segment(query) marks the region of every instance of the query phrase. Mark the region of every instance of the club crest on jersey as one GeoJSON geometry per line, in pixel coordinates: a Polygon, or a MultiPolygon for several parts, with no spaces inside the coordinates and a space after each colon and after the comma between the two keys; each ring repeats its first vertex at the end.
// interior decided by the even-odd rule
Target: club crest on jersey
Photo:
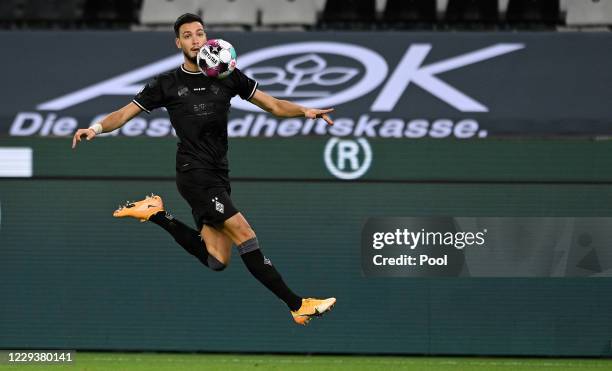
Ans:
{"type": "Polygon", "coordinates": [[[215,208],[218,212],[223,214],[224,212],[224,205],[220,202],[218,201],[218,197],[215,197],[215,198],[211,200],[215,205],[215,208]]]}
{"type": "Polygon", "coordinates": [[[189,89],[187,87],[183,86],[178,89],[178,96],[180,97],[185,96],[189,94],[189,89]]]}

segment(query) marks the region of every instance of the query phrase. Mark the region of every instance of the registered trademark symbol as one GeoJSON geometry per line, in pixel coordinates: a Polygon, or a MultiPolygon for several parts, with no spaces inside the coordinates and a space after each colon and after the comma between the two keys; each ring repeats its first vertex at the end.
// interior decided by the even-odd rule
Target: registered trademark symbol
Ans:
{"type": "Polygon", "coordinates": [[[372,159],[372,151],[368,141],[364,138],[359,138],[355,140],[341,139],[334,137],[329,140],[325,147],[324,154],[324,162],[329,172],[338,178],[347,180],[356,179],[362,176],[367,172],[371,165],[372,159]]]}

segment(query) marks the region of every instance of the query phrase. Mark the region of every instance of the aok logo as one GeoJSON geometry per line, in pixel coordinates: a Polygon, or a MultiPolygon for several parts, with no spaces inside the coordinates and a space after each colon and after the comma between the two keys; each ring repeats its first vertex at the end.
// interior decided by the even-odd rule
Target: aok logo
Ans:
{"type": "MultiPolygon", "coordinates": [[[[525,48],[523,43],[501,43],[424,65],[422,64],[432,48],[432,44],[410,44],[400,61],[390,74],[386,60],[373,50],[357,45],[335,42],[301,42],[261,49],[238,56],[239,67],[248,74],[270,73],[272,77],[262,79],[262,89],[266,90],[264,85],[281,85],[284,89],[275,92],[290,98],[300,104],[315,107],[329,107],[345,103],[363,96],[384,84],[369,108],[374,112],[391,112],[407,88],[414,84],[461,112],[488,112],[488,107],[441,79],[437,75],[525,48]],[[353,67],[329,64],[325,57],[331,55],[353,59],[363,67],[362,73],[353,67]],[[291,58],[281,66],[274,64],[274,60],[280,58],[291,58]],[[303,67],[308,62],[313,66],[303,67]]],[[[182,54],[177,54],[154,63],[40,104],[36,109],[45,110],[62,110],[85,101],[105,95],[135,95],[142,87],[142,81],[180,65],[183,59],[182,54]]],[[[231,104],[236,108],[248,111],[259,111],[258,107],[234,97],[231,104]]]]}
{"type": "MultiPolygon", "coordinates": [[[[313,107],[331,107],[364,96],[379,86],[386,76],[388,71],[387,63],[379,54],[369,49],[355,45],[333,42],[305,42],[284,45],[261,49],[244,55],[239,58],[241,69],[248,75],[255,78],[259,81],[261,89],[281,98],[288,98],[300,104],[313,107]],[[363,73],[359,74],[360,70],[351,66],[329,65],[324,55],[331,55],[340,56],[358,61],[363,68],[363,73]],[[293,57],[280,66],[271,64],[278,58],[289,57],[293,57]],[[334,91],[333,87],[349,83],[349,87],[334,91]],[[281,90],[269,91],[266,86],[282,86],[281,90]],[[309,96],[313,98],[300,99],[309,96]]],[[[233,107],[249,111],[260,111],[258,107],[235,97],[231,102],[233,107]]]]}

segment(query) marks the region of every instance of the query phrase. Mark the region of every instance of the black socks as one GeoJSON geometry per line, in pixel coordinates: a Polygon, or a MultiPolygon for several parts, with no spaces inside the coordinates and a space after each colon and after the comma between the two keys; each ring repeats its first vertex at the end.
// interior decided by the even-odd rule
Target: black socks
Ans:
{"type": "Polygon", "coordinates": [[[172,235],[176,242],[192,255],[196,257],[201,263],[213,270],[218,271],[223,270],[226,266],[208,253],[205,244],[200,235],[196,230],[189,227],[165,212],[166,211],[160,211],[149,218],[150,221],[160,226],[172,235]]]}
{"type": "Polygon", "coordinates": [[[291,291],[286,285],[278,272],[272,265],[269,259],[263,256],[256,237],[242,243],[238,248],[241,257],[244,263],[253,276],[257,279],[280,299],[286,303],[290,310],[294,311],[300,308],[302,303],[302,299],[291,291]]]}
{"type": "MultiPolygon", "coordinates": [[[[239,253],[243,261],[250,273],[279,298],[286,303],[290,310],[294,311],[300,308],[302,303],[302,299],[291,291],[286,285],[278,272],[272,265],[269,259],[265,258],[260,249],[256,238],[252,238],[238,246],[239,253]]],[[[170,233],[176,242],[192,255],[196,257],[201,263],[213,270],[218,271],[223,270],[226,266],[208,253],[206,246],[199,233],[173,217],[164,211],[160,211],[149,218],[150,221],[158,225],[170,233]]]]}

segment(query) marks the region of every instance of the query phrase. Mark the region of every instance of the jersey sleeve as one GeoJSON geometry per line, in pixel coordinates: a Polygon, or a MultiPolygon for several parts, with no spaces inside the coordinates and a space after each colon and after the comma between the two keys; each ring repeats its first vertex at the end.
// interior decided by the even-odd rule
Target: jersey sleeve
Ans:
{"type": "Polygon", "coordinates": [[[242,99],[247,100],[251,99],[255,93],[258,86],[258,82],[250,78],[237,68],[229,75],[232,76],[234,83],[234,87],[236,92],[242,99]]]}
{"type": "Polygon", "coordinates": [[[164,96],[162,88],[159,77],[157,77],[145,85],[141,91],[134,97],[133,102],[137,105],[143,110],[148,113],[157,108],[164,106],[164,96]]]}

